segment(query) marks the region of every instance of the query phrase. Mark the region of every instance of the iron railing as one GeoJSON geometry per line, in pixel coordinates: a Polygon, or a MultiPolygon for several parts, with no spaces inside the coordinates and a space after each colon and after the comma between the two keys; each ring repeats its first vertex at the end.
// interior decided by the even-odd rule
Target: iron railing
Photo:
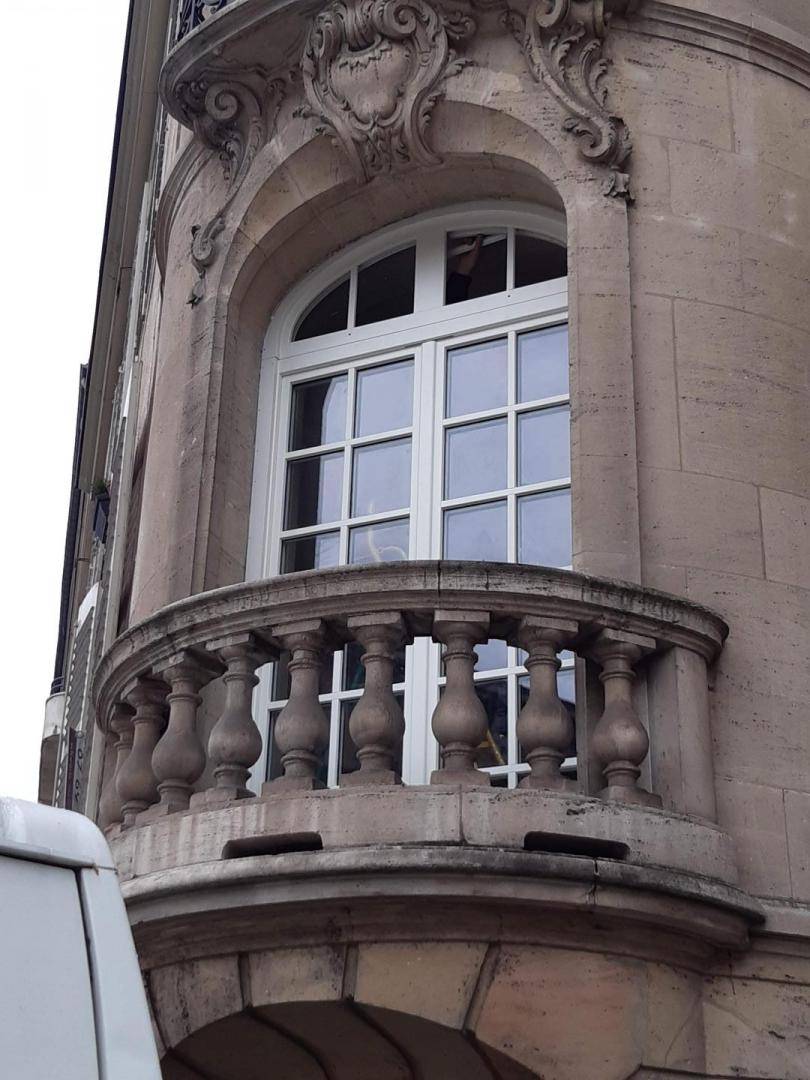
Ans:
{"type": "Polygon", "coordinates": [[[181,41],[187,34],[206,21],[213,15],[226,6],[229,0],[181,0],[179,17],[175,39],[175,43],[181,41]]]}

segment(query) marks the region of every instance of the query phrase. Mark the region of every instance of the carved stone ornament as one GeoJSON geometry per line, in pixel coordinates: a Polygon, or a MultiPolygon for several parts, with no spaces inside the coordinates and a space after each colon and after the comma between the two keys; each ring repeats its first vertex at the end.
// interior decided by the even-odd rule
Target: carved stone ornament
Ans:
{"type": "Polygon", "coordinates": [[[469,62],[457,57],[449,42],[470,37],[476,28],[472,17],[458,10],[444,13],[425,0],[334,0],[312,20],[301,63],[307,104],[298,111],[302,114],[320,119],[319,133],[328,133],[345,151],[360,182],[407,164],[438,164],[440,159],[427,143],[427,127],[444,81],[469,62]]]}
{"type": "Polygon", "coordinates": [[[205,273],[216,257],[218,237],[225,227],[225,216],[249,171],[256,156],[272,130],[285,93],[285,81],[279,78],[271,79],[261,68],[238,71],[213,69],[178,88],[187,119],[199,140],[219,154],[227,184],[225,199],[215,215],[206,224],[194,226],[191,255],[199,276],[188,301],[193,305],[203,298],[205,273]]]}
{"type": "Polygon", "coordinates": [[[611,171],[604,188],[604,194],[632,201],[628,173],[622,170],[632,148],[629,130],[621,118],[611,113],[607,100],[607,89],[602,82],[610,64],[602,53],[609,15],[605,10],[605,0],[531,0],[526,13],[510,10],[505,18],[521,45],[534,78],[548,88],[568,113],[562,127],[579,138],[580,152],[587,161],[606,167],[611,171]]]}

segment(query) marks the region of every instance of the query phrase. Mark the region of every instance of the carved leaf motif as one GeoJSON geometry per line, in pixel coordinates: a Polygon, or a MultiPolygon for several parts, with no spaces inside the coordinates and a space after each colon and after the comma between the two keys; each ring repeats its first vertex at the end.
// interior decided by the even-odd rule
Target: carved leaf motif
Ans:
{"type": "Polygon", "coordinates": [[[189,301],[193,306],[203,298],[205,270],[213,263],[217,252],[217,239],[225,227],[225,216],[274,124],[286,90],[284,79],[270,79],[262,69],[256,68],[239,72],[213,70],[179,88],[188,120],[198,138],[219,155],[227,185],[225,199],[213,217],[204,225],[195,226],[192,231],[191,256],[199,275],[189,301]]]}
{"type": "Polygon", "coordinates": [[[334,0],[313,19],[304,49],[302,68],[307,103],[298,113],[319,118],[319,132],[331,134],[334,143],[344,149],[360,181],[412,163],[434,164],[440,161],[426,140],[426,130],[444,80],[461,69],[465,61],[458,59],[448,43],[472,35],[476,25],[466,12],[441,13],[425,0],[334,0]]]}
{"type": "Polygon", "coordinates": [[[604,189],[606,194],[632,201],[628,175],[622,169],[632,149],[630,134],[624,121],[609,111],[606,86],[602,82],[610,64],[603,54],[606,20],[603,10],[603,0],[531,0],[525,15],[513,9],[506,13],[505,21],[522,46],[532,75],[553,93],[568,114],[562,128],[578,137],[581,155],[593,163],[606,166],[611,172],[604,189]]]}

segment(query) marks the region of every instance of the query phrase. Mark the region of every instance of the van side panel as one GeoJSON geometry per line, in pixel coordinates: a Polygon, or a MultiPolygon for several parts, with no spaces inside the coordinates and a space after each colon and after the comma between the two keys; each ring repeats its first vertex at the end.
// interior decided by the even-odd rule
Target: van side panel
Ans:
{"type": "Polygon", "coordinates": [[[124,904],[115,872],[109,869],[85,869],[80,872],[82,902],[89,943],[90,962],[92,971],[96,1024],[102,1080],[160,1080],[161,1074],[142,980],[124,904]]]}
{"type": "Polygon", "coordinates": [[[57,1077],[61,1080],[99,1080],[93,1000],[77,874],[73,869],[0,855],[0,1046],[2,1050],[2,1075],[17,1080],[42,1080],[47,1077],[57,1077]]]}

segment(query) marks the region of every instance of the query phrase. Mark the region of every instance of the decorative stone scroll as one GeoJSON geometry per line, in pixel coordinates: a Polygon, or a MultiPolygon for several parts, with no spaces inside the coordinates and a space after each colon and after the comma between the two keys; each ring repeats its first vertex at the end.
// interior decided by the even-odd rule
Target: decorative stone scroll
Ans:
{"type": "Polygon", "coordinates": [[[604,79],[610,63],[602,54],[609,15],[605,10],[605,0],[531,0],[525,14],[510,8],[505,18],[522,47],[532,76],[553,94],[567,114],[562,128],[578,137],[580,152],[586,160],[611,170],[603,189],[606,195],[632,201],[629,174],[623,169],[632,149],[630,133],[624,121],[610,111],[604,79]]]}
{"type": "Polygon", "coordinates": [[[285,79],[271,77],[261,68],[241,69],[212,69],[178,88],[187,121],[201,141],[219,154],[227,184],[226,196],[221,206],[206,224],[194,226],[191,255],[199,276],[189,299],[189,304],[196,305],[203,298],[206,269],[214,262],[217,251],[217,238],[225,227],[225,216],[250,169],[257,154],[273,129],[285,92],[285,79]]]}
{"type": "Polygon", "coordinates": [[[427,142],[427,128],[445,80],[462,69],[469,62],[457,56],[449,43],[470,37],[476,28],[472,17],[457,10],[447,14],[424,0],[333,0],[312,20],[302,59],[303,82],[308,104],[300,108],[299,115],[315,116],[320,122],[319,133],[330,133],[336,146],[343,147],[360,182],[412,163],[427,165],[441,162],[427,142]]]}

